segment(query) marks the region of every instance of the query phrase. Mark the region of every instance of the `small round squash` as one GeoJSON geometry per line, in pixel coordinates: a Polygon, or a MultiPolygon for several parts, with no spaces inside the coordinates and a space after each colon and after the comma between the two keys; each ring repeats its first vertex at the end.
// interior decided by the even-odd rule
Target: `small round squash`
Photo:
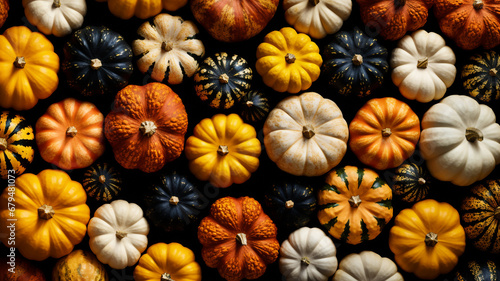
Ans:
{"type": "Polygon", "coordinates": [[[478,53],[469,58],[469,59],[462,69],[461,77],[463,81],[463,86],[468,93],[477,100],[485,103],[489,103],[500,99],[500,56],[496,51],[491,50],[480,53],[478,53]]]}
{"type": "Polygon", "coordinates": [[[427,169],[424,165],[419,165],[415,163],[411,162],[409,163],[404,163],[396,169],[396,174],[393,179],[393,191],[396,196],[405,202],[411,203],[423,200],[429,193],[430,187],[431,178],[427,169]]]}
{"type": "Polygon", "coordinates": [[[72,252],[68,255],[58,260],[52,271],[52,280],[63,281],[87,280],[100,281],[108,281],[107,271],[104,265],[100,263],[94,255],[90,252],[79,249],[72,252]]]}
{"type": "Polygon", "coordinates": [[[242,97],[240,101],[241,115],[244,120],[248,122],[257,122],[262,120],[268,116],[270,109],[269,100],[266,95],[262,92],[257,90],[252,90],[242,97]]]}
{"type": "Polygon", "coordinates": [[[358,254],[354,253],[348,255],[341,260],[339,267],[331,281],[343,281],[347,280],[366,281],[404,281],[403,276],[398,271],[396,264],[388,258],[382,257],[376,253],[371,251],[364,251],[358,254]]]}
{"type": "Polygon", "coordinates": [[[123,182],[121,174],[117,168],[109,164],[105,163],[96,163],[91,166],[85,171],[83,180],[82,184],[88,196],[98,201],[105,202],[111,201],[115,197],[121,192],[123,182]]]}

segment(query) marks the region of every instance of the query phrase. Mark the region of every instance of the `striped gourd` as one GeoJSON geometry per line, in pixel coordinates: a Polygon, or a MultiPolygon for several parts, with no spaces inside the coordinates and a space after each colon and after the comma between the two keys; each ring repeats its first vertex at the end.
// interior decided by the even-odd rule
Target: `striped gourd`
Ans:
{"type": "Polygon", "coordinates": [[[360,168],[351,166],[345,166],[333,170],[326,175],[326,184],[318,191],[318,219],[325,229],[334,237],[350,244],[358,244],[365,241],[373,239],[379,235],[384,227],[391,219],[393,215],[392,200],[392,189],[373,170],[360,168]]]}
{"type": "Polygon", "coordinates": [[[252,70],[245,59],[235,54],[229,55],[225,52],[221,52],[205,59],[200,65],[194,77],[195,90],[200,99],[208,104],[212,107],[218,109],[226,109],[230,108],[244,96],[247,94],[251,86],[252,74],[252,70]]]}
{"type": "Polygon", "coordinates": [[[457,266],[457,270],[455,274],[455,279],[453,280],[460,281],[500,281],[500,269],[498,265],[498,262],[494,262],[493,260],[476,257],[474,259],[466,261],[461,265],[457,266]]]}
{"type": "Polygon", "coordinates": [[[268,115],[270,110],[269,101],[265,94],[259,91],[253,90],[242,97],[240,101],[241,107],[241,115],[245,121],[250,122],[257,122],[263,120],[268,115]]]}
{"type": "Polygon", "coordinates": [[[120,172],[114,167],[106,163],[95,163],[86,170],[82,184],[88,196],[98,201],[106,202],[110,201],[115,198],[122,189],[122,178],[120,172]]]}
{"type": "Polygon", "coordinates": [[[430,176],[426,168],[422,165],[418,165],[414,163],[404,163],[396,169],[396,174],[394,178],[393,191],[402,201],[407,202],[415,202],[423,200],[427,196],[429,192],[430,186],[430,176]]]}
{"type": "Polygon", "coordinates": [[[3,179],[7,179],[9,175],[18,175],[22,174],[33,160],[34,156],[34,147],[35,143],[33,130],[28,121],[21,116],[8,111],[2,111],[0,117],[0,174],[3,179]],[[11,172],[15,170],[15,174],[11,172]]]}
{"type": "Polygon", "coordinates": [[[462,203],[461,209],[463,225],[467,238],[471,241],[474,246],[480,250],[496,254],[500,253],[500,180],[489,180],[476,185],[470,189],[470,195],[465,198],[462,203]]]}
{"type": "Polygon", "coordinates": [[[500,99],[500,58],[499,54],[491,50],[485,52],[473,55],[465,65],[462,70],[461,76],[463,81],[463,85],[466,91],[473,97],[478,100],[486,103],[500,99]]]}

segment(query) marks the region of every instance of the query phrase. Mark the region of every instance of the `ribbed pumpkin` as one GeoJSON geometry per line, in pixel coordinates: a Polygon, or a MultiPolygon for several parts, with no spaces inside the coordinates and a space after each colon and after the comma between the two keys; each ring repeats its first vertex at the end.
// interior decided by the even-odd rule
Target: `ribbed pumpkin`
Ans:
{"type": "Polygon", "coordinates": [[[34,157],[34,149],[35,143],[33,130],[28,121],[21,116],[9,111],[2,111],[0,114],[0,174],[2,179],[12,179],[22,174],[31,163],[34,157]]]}
{"type": "MultiPolygon", "coordinates": [[[[13,218],[17,219],[15,226],[16,241],[15,246],[20,253],[26,258],[39,261],[47,259],[48,257],[59,258],[70,253],[75,245],[81,242],[86,232],[86,226],[90,218],[90,208],[85,204],[87,197],[84,190],[80,183],[73,181],[65,172],[58,170],[43,170],[37,175],[26,173],[17,178],[15,188],[5,188],[2,194],[0,204],[0,227],[7,230],[7,225],[13,223],[6,220],[13,218]],[[15,209],[12,217],[12,205],[8,205],[9,198],[15,198],[15,209]]],[[[8,235],[0,237],[4,245],[8,245],[8,235]]]]}
{"type": "Polygon", "coordinates": [[[181,231],[186,226],[198,220],[198,215],[205,206],[206,200],[194,185],[184,176],[174,173],[172,174],[165,174],[161,176],[158,182],[149,187],[144,198],[146,205],[146,216],[156,227],[161,228],[165,231],[181,231]]]}
{"type": "Polygon", "coordinates": [[[463,81],[463,86],[468,93],[477,100],[487,103],[500,99],[500,57],[498,53],[492,50],[473,55],[467,62],[462,69],[461,77],[463,81]]]}
{"type": "Polygon", "coordinates": [[[235,54],[229,54],[223,52],[216,53],[211,57],[207,57],[199,66],[194,76],[194,84],[196,93],[202,101],[209,104],[212,108],[221,109],[226,109],[230,108],[244,96],[250,89],[253,75],[252,70],[245,59],[235,54]]]}
{"type": "Polygon", "coordinates": [[[334,237],[350,244],[358,244],[362,242],[376,238],[381,232],[383,228],[391,219],[393,215],[392,200],[392,192],[390,187],[373,170],[360,168],[351,166],[344,166],[331,171],[326,176],[325,184],[318,192],[318,217],[319,221],[328,232],[334,237]]]}
{"type": "Polygon", "coordinates": [[[139,70],[143,73],[150,73],[152,79],[161,82],[166,82],[170,84],[179,84],[187,77],[191,77],[198,68],[198,61],[204,54],[205,48],[201,40],[198,39],[199,35],[198,29],[194,23],[190,21],[185,21],[180,17],[167,14],[160,14],[151,21],[147,21],[140,26],[137,32],[142,39],[135,40],[132,45],[135,56],[139,57],[137,63],[139,70]]]}
{"type": "Polygon", "coordinates": [[[500,180],[488,180],[476,185],[470,189],[470,195],[463,200],[461,208],[461,213],[463,224],[467,237],[475,247],[482,251],[485,251],[496,254],[500,253],[500,180]]]}
{"type": "Polygon", "coordinates": [[[400,165],[413,154],[420,135],[420,122],[418,117],[406,103],[390,97],[384,98],[372,99],[367,102],[356,114],[349,126],[349,133],[350,137],[349,146],[361,162],[379,170],[383,170],[396,167],[400,165]]]}
{"type": "Polygon", "coordinates": [[[85,96],[109,94],[114,96],[118,90],[126,86],[133,71],[132,58],[132,49],[125,41],[122,36],[106,27],[88,26],[73,33],[71,37],[64,46],[64,60],[62,63],[62,70],[66,73],[67,83],[76,91],[85,96]]]}
{"type": "Polygon", "coordinates": [[[105,266],[99,262],[95,256],[90,252],[82,250],[75,250],[68,255],[58,260],[52,271],[52,280],[65,281],[81,281],[85,280],[102,281],[108,281],[108,275],[105,266]]]}
{"type": "Polygon", "coordinates": [[[107,163],[95,163],[86,170],[83,176],[82,184],[88,196],[98,201],[103,202],[107,202],[113,199],[121,192],[123,183],[122,177],[120,171],[115,167],[107,163]]]}
{"type": "Polygon", "coordinates": [[[344,281],[348,280],[353,281],[404,281],[403,276],[398,271],[396,264],[388,258],[382,257],[376,253],[371,251],[364,251],[360,253],[352,253],[344,257],[341,261],[339,267],[331,281],[344,281]]]}
{"type": "Polygon", "coordinates": [[[500,16],[498,0],[434,0],[434,10],[436,17],[439,21],[439,26],[444,34],[454,40],[459,47],[466,50],[471,50],[481,46],[486,49],[490,49],[500,44],[500,34],[498,31],[500,28],[500,16]]]}
{"type": "Polygon", "coordinates": [[[33,32],[25,26],[14,26],[6,30],[0,37],[0,48],[2,51],[0,55],[0,69],[2,69],[2,75],[0,75],[0,107],[7,108],[13,108],[16,110],[25,110],[33,108],[39,100],[47,98],[56,90],[59,81],[57,74],[59,67],[59,58],[54,51],[54,47],[48,39],[38,32],[33,32]]]}
{"type": "Polygon", "coordinates": [[[160,170],[166,163],[174,160],[179,157],[184,147],[184,136],[187,130],[188,121],[186,111],[181,99],[170,87],[160,83],[150,83],[143,86],[130,85],[121,90],[115,98],[114,106],[105,119],[105,136],[112,146],[115,158],[119,164],[128,169],[138,169],[148,173],[160,170]]]}
{"type": "Polygon", "coordinates": [[[175,11],[187,4],[187,0],[96,0],[99,2],[108,2],[108,7],[111,13],[115,16],[119,18],[124,20],[132,18],[134,16],[142,19],[146,19],[156,15],[160,13],[164,9],[171,11],[175,11]]]}
{"type": "Polygon", "coordinates": [[[326,46],[323,52],[323,57],[324,61],[321,71],[328,81],[329,85],[336,89],[340,94],[348,96],[351,95],[362,97],[369,95],[373,90],[381,86],[389,67],[387,60],[388,53],[386,48],[379,44],[377,40],[368,36],[357,27],[352,31],[342,31],[335,34],[332,41],[326,46]]]}
{"type": "Polygon", "coordinates": [[[248,122],[257,122],[262,120],[267,117],[270,110],[269,100],[266,95],[262,92],[257,90],[251,90],[239,100],[241,111],[241,115],[244,120],[248,122]]]}
{"type": "Polygon", "coordinates": [[[396,173],[393,179],[393,191],[395,195],[403,201],[411,203],[423,200],[429,193],[430,187],[431,178],[427,169],[423,164],[419,165],[419,164],[412,162],[404,163],[397,168],[395,172],[396,173]]]}
{"type": "Polygon", "coordinates": [[[220,275],[228,281],[238,281],[244,278],[249,279],[256,279],[264,274],[267,264],[273,263],[278,257],[280,246],[276,238],[277,229],[272,221],[263,211],[260,204],[254,199],[249,197],[234,198],[230,197],[223,197],[214,202],[210,210],[210,215],[202,219],[198,229],[198,238],[203,247],[201,251],[202,258],[209,267],[217,268],[220,275]]]}
{"type": "Polygon", "coordinates": [[[0,259],[0,271],[4,274],[0,280],[5,281],[45,281],[46,279],[43,270],[33,262],[26,259],[19,255],[16,255],[13,259],[15,260],[11,262],[11,257],[7,257],[3,256],[0,259]],[[16,265],[12,268],[11,265],[16,265]]]}
{"type": "Polygon", "coordinates": [[[270,212],[270,217],[279,224],[282,224],[289,228],[299,228],[305,226],[311,219],[312,215],[316,209],[316,199],[312,187],[296,182],[274,184],[270,190],[265,196],[265,202],[270,212]]]}
{"type": "Polygon", "coordinates": [[[93,103],[86,102],[82,102],[72,98],[68,98],[60,102],[52,104],[42,116],[36,121],[36,133],[35,138],[41,155],[44,160],[66,170],[84,168],[89,166],[104,153],[105,147],[105,143],[103,131],[103,123],[104,119],[102,114],[93,103]]]}
{"type": "Polygon", "coordinates": [[[464,262],[459,263],[456,270],[454,280],[459,281],[498,281],[500,277],[500,266],[498,262],[491,259],[487,259],[483,257],[473,256],[475,257],[470,257],[464,262]]]}
{"type": "Polygon", "coordinates": [[[8,16],[8,12],[10,7],[9,4],[9,0],[0,0],[0,28],[2,27],[6,20],[8,16]]]}

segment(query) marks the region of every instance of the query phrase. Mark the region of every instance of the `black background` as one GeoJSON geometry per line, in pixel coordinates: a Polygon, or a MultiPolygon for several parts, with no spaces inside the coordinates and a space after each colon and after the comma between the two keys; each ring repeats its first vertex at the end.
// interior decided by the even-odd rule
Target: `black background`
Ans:
{"type": "MultiPolygon", "coordinates": [[[[295,177],[280,171],[277,167],[267,156],[263,145],[262,122],[253,124],[262,144],[262,150],[260,167],[252,176],[250,180],[240,185],[235,184],[225,189],[218,189],[205,182],[200,182],[190,173],[185,155],[166,165],[160,172],[148,174],[135,170],[123,170],[124,181],[123,190],[119,198],[144,206],[142,200],[144,188],[157,179],[160,173],[176,171],[189,178],[207,198],[206,208],[200,211],[200,219],[208,214],[209,205],[219,198],[226,196],[250,196],[263,203],[264,196],[274,182],[300,180],[314,187],[322,185],[324,177],[307,178],[295,177]]],[[[201,39],[206,47],[205,57],[221,51],[236,53],[245,58],[254,71],[252,88],[262,89],[271,101],[271,107],[289,94],[275,92],[263,84],[261,78],[255,70],[255,50],[267,33],[289,25],[284,18],[284,11],[281,1],[275,16],[261,33],[247,41],[236,43],[223,43],[215,40],[198,24],[201,39]]],[[[369,99],[391,96],[408,103],[421,120],[423,115],[436,101],[425,104],[405,99],[393,84],[388,73],[382,86],[369,96],[362,99],[354,97],[346,98],[327,88],[325,78],[321,76],[308,91],[314,91],[335,101],[341,109],[347,122],[351,121],[358,109],[369,99]]],[[[110,13],[106,3],[99,3],[93,0],[87,0],[87,13],[82,27],[90,25],[103,25],[121,34],[130,45],[137,38],[136,31],[145,20],[134,18],[127,20],[121,20],[110,13]]],[[[196,230],[199,221],[194,221],[184,231],[168,233],[152,225],[148,237],[150,246],[158,242],[178,242],[194,251],[197,262],[202,266],[202,280],[224,280],[218,274],[216,269],[208,268],[201,258],[201,245],[198,241],[196,230]]],[[[48,98],[40,101],[34,108],[18,113],[30,120],[34,129],[35,122],[46,110],[49,105],[69,97],[94,102],[105,116],[112,107],[113,96],[99,97],[83,97],[68,87],[63,72],[59,71],[59,88],[48,98]]],[[[200,120],[221,112],[227,114],[231,112],[240,113],[239,109],[235,107],[227,111],[218,111],[201,102],[194,92],[192,80],[190,79],[179,85],[170,86],[182,98],[188,114],[189,124],[186,138],[191,135],[194,127],[200,120]]],[[[356,246],[340,243],[335,239],[339,261],[347,254],[371,249],[382,256],[395,259],[388,246],[388,235],[394,220],[391,221],[376,239],[356,246]]],[[[433,180],[429,198],[447,202],[458,208],[468,188],[433,180]]],[[[445,37],[447,43],[454,51],[457,58],[457,76],[454,84],[448,90],[446,95],[457,94],[466,94],[461,85],[460,73],[465,60],[473,54],[483,50],[464,51],[460,49],[450,40],[445,37]]],[[[2,34],[8,27],[22,25],[37,30],[26,19],[20,0],[12,0],[8,19],[0,30],[2,34]]],[[[354,1],[351,16],[344,24],[341,30],[351,30],[355,26],[374,34],[362,24],[358,5],[354,1]]],[[[36,150],[35,160],[25,173],[37,173],[44,169],[58,169],[57,167],[44,161],[36,150]]],[[[132,275],[134,267],[129,267],[124,270],[114,270],[108,267],[109,280],[133,280],[132,275]]],[[[277,261],[268,266],[267,272],[257,280],[286,280],[280,275],[277,261]]],[[[129,84],[142,85],[152,81],[148,76],[139,72],[134,62],[134,71],[129,84]]],[[[50,35],[46,37],[54,44],[55,50],[62,62],[63,56],[62,48],[69,36],[60,38],[50,35]]],[[[444,38],[431,9],[427,23],[422,29],[440,33],[444,38]]],[[[344,165],[363,166],[349,149],[339,166],[344,165]]],[[[187,20],[196,22],[188,5],[175,12],[167,12],[172,15],[178,15],[187,20]]],[[[50,258],[36,264],[43,268],[48,279],[56,259],[50,258]]],[[[476,251],[469,243],[461,260],[486,255],[476,251]]],[[[394,217],[403,209],[412,206],[393,198],[394,217]]],[[[278,224],[278,239],[280,243],[293,231],[278,224]]],[[[116,164],[110,147],[107,143],[106,152],[99,160],[116,164]]],[[[74,180],[81,182],[85,169],[66,171],[74,180]]],[[[397,41],[387,41],[377,37],[383,46],[389,50],[389,56],[397,41]]],[[[379,172],[390,184],[394,169],[379,172]]],[[[331,35],[321,40],[314,40],[322,50],[331,39],[331,35]]],[[[87,203],[91,209],[91,215],[101,204],[89,199],[87,203]]],[[[74,248],[89,250],[87,235],[84,240],[74,248]]],[[[435,280],[453,280],[453,272],[447,275],[441,275],[435,280]]],[[[413,275],[400,270],[406,280],[419,280],[413,275]]],[[[315,215],[308,226],[321,228],[315,215]]],[[[413,157],[414,161],[423,163],[417,149],[413,157]]],[[[500,173],[498,166],[487,178],[492,178],[500,173]]],[[[2,256],[8,252],[2,244],[1,248],[2,256]]],[[[491,105],[498,114],[498,103],[491,105]]],[[[489,256],[498,260],[498,255],[489,256]]]]}

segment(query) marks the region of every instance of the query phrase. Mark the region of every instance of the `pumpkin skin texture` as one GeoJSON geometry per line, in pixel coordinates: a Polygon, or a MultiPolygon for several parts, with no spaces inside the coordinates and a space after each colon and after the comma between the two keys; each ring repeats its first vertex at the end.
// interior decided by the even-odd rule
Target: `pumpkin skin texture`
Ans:
{"type": "Polygon", "coordinates": [[[480,102],[489,103],[500,99],[500,55],[496,52],[491,50],[485,52],[476,54],[471,57],[462,69],[461,77],[463,81],[463,87],[470,95],[480,102]]]}
{"type": "Polygon", "coordinates": [[[389,67],[387,60],[388,53],[386,48],[379,44],[377,40],[366,35],[357,27],[352,31],[342,31],[335,34],[332,41],[326,46],[323,52],[324,63],[321,70],[324,76],[327,77],[329,85],[336,89],[339,94],[347,96],[354,95],[361,97],[367,96],[375,89],[381,86],[389,67]]]}
{"type": "Polygon", "coordinates": [[[167,14],[160,14],[154,18],[153,23],[148,21],[141,25],[138,30],[138,34],[144,39],[134,41],[132,45],[135,56],[139,56],[137,63],[139,70],[143,73],[147,73],[152,67],[151,76],[154,80],[171,84],[180,84],[187,77],[192,77],[198,67],[198,61],[204,54],[205,48],[201,40],[197,39],[199,32],[195,24],[190,21],[185,21],[180,17],[167,14]]]}
{"type": "Polygon", "coordinates": [[[461,215],[465,232],[468,238],[477,249],[495,254],[500,253],[500,180],[488,180],[477,185],[470,189],[470,193],[463,201],[461,207],[461,215]]]}
{"type": "Polygon", "coordinates": [[[217,53],[212,57],[208,57],[201,63],[194,76],[195,91],[199,98],[204,102],[209,104],[211,108],[220,109],[229,109],[245,95],[247,94],[250,89],[253,76],[252,71],[245,59],[235,54],[230,55],[224,52],[217,53]]]}
{"type": "Polygon", "coordinates": [[[348,255],[342,259],[338,269],[332,279],[332,281],[357,280],[358,281],[404,281],[403,276],[398,271],[396,264],[388,258],[382,257],[376,253],[371,251],[364,251],[358,254],[354,253],[348,255]]]}
{"type": "Polygon", "coordinates": [[[251,90],[245,95],[240,99],[241,114],[240,114],[245,121],[250,122],[258,122],[266,118],[270,111],[270,107],[269,100],[265,94],[259,91],[255,90],[251,90]]]}
{"type": "Polygon", "coordinates": [[[457,266],[457,270],[455,273],[455,280],[460,281],[483,281],[481,280],[497,281],[500,276],[500,269],[498,263],[493,260],[489,259],[481,258],[476,257],[460,264],[457,266]]]}
{"type": "Polygon", "coordinates": [[[3,281],[44,281],[46,280],[43,270],[30,261],[25,259],[20,256],[15,256],[15,268],[14,272],[8,270],[11,268],[9,264],[11,258],[3,257],[0,260],[0,270],[3,274],[3,276],[0,280],[3,281]]]}
{"type": "Polygon", "coordinates": [[[366,26],[374,28],[380,36],[387,40],[397,40],[401,38],[409,31],[413,31],[425,25],[428,15],[428,10],[430,9],[434,2],[433,0],[356,0],[360,7],[361,17],[366,26]]]}
{"type": "Polygon", "coordinates": [[[114,106],[105,119],[105,135],[112,147],[115,158],[120,165],[127,169],[139,169],[144,172],[149,173],[160,170],[166,163],[174,160],[179,157],[184,147],[184,136],[187,130],[188,121],[186,111],[181,99],[170,87],[160,83],[150,83],[143,86],[130,85],[121,90],[115,98],[114,106]]]}
{"type": "Polygon", "coordinates": [[[456,265],[458,261],[458,257],[462,255],[465,249],[465,233],[463,228],[460,224],[460,217],[457,210],[447,203],[441,203],[431,199],[418,202],[410,209],[404,209],[396,216],[394,226],[391,228],[389,236],[389,246],[391,250],[395,255],[395,261],[403,270],[415,274],[418,278],[427,280],[434,279],[441,274],[445,274],[451,271],[456,265]]]}
{"type": "Polygon", "coordinates": [[[360,168],[351,166],[344,166],[331,171],[326,176],[325,184],[318,192],[318,217],[319,221],[328,232],[335,238],[353,245],[355,245],[368,240],[372,240],[380,234],[383,228],[391,219],[393,215],[392,200],[392,190],[373,170],[360,168]]]}
{"type": "Polygon", "coordinates": [[[225,42],[237,42],[246,40],[260,33],[272,18],[276,11],[280,0],[251,0],[247,1],[233,0],[191,0],[190,5],[191,11],[196,19],[208,32],[211,36],[217,40],[225,42]]]}
{"type": "Polygon", "coordinates": [[[9,0],[0,0],[0,28],[2,27],[6,20],[8,16],[8,12],[10,7],[9,4],[9,0]]]}
{"type": "Polygon", "coordinates": [[[105,163],[95,163],[86,170],[84,174],[82,184],[88,196],[100,202],[106,202],[110,201],[116,197],[121,191],[123,182],[121,174],[117,168],[109,164],[105,163]]]}
{"type": "Polygon", "coordinates": [[[500,44],[500,34],[498,31],[500,28],[500,14],[498,11],[500,3],[496,0],[460,0],[456,1],[448,0],[435,0],[434,9],[435,14],[442,32],[447,36],[454,40],[458,47],[467,50],[475,49],[481,46],[486,49],[490,49],[500,44]]]}
{"type": "Polygon", "coordinates": [[[413,153],[420,136],[420,121],[418,117],[407,104],[394,98],[386,97],[387,98],[373,99],[369,100],[357,113],[349,125],[349,133],[350,137],[349,146],[361,162],[379,170],[383,170],[396,167],[402,164],[404,160],[408,159],[413,153]]]}
{"type": "Polygon", "coordinates": [[[273,109],[266,120],[263,128],[265,148],[270,159],[282,170],[295,176],[318,176],[324,174],[337,165],[341,161],[347,150],[348,127],[340,109],[332,100],[326,99],[314,92],[307,92],[297,96],[291,96],[284,99],[273,109]]]}
{"type": "Polygon", "coordinates": [[[446,43],[442,37],[436,33],[423,30],[419,30],[404,37],[398,43],[397,47],[393,50],[390,61],[391,68],[393,68],[391,76],[393,82],[405,98],[425,103],[442,98],[446,92],[447,88],[453,84],[456,74],[456,69],[455,65],[456,59],[454,52],[446,43]]]}
{"type": "MultiPolygon", "coordinates": [[[[15,193],[13,197],[16,203],[14,214],[17,219],[16,226],[16,248],[26,259],[41,261],[50,257],[59,258],[70,253],[75,245],[81,242],[85,235],[87,222],[90,218],[90,208],[85,204],[87,197],[80,183],[74,181],[63,171],[46,169],[35,175],[27,172],[16,179],[15,193]]],[[[6,219],[11,218],[8,208],[8,199],[11,195],[12,189],[7,187],[2,193],[0,209],[0,225],[4,230],[9,223],[6,219]]],[[[0,238],[4,245],[8,245],[8,236],[0,238]]]]}
{"type": "Polygon", "coordinates": [[[147,208],[146,215],[150,221],[157,227],[161,228],[165,231],[181,231],[189,224],[198,220],[197,214],[205,207],[203,196],[193,184],[189,182],[186,177],[175,173],[171,174],[166,174],[161,176],[159,181],[151,186],[148,190],[144,198],[147,208]]]}
{"type": "Polygon", "coordinates": [[[283,7],[285,11],[285,20],[299,32],[308,34],[315,39],[321,39],[330,34],[336,33],[342,26],[344,21],[348,19],[352,10],[352,1],[344,0],[283,0],[283,7]]]}
{"type": "Polygon", "coordinates": [[[2,179],[6,179],[21,175],[31,163],[34,157],[34,147],[35,145],[33,129],[29,124],[28,120],[21,116],[8,111],[2,111],[0,114],[0,175],[2,179]]]}
{"type": "Polygon", "coordinates": [[[202,281],[201,270],[199,265],[195,260],[195,255],[191,250],[178,243],[173,242],[168,244],[164,243],[157,243],[149,247],[146,254],[145,254],[140,258],[139,263],[135,268],[133,274],[134,280],[139,281],[148,281],[163,280],[167,281],[171,280],[180,281],[202,281]]]}
{"type": "Polygon", "coordinates": [[[302,33],[298,34],[293,28],[285,27],[278,31],[272,31],[264,37],[264,42],[258,45],[256,54],[257,58],[256,65],[256,70],[262,77],[265,84],[278,92],[298,93],[311,87],[312,83],[318,79],[320,74],[320,68],[323,61],[319,51],[319,47],[312,41],[308,35],[302,33]]]}
{"type": "Polygon", "coordinates": [[[224,188],[228,187],[234,183],[240,184],[248,180],[252,173],[256,171],[259,165],[259,158],[261,151],[261,146],[260,142],[256,137],[256,131],[251,125],[244,123],[242,119],[236,114],[225,115],[221,114],[217,114],[210,118],[206,118],[201,121],[195,127],[192,135],[187,139],[185,152],[186,156],[189,161],[189,167],[191,171],[199,180],[208,181],[215,187],[224,188]]]}
{"type": "Polygon", "coordinates": [[[0,56],[0,68],[2,72],[0,76],[0,107],[7,108],[12,108],[16,110],[27,110],[33,108],[39,100],[47,98],[56,90],[59,81],[57,74],[59,67],[59,58],[55,52],[52,43],[40,33],[36,32],[31,32],[26,26],[14,26],[6,30],[0,37],[0,48],[3,52],[0,56]]]}
{"type": "Polygon", "coordinates": [[[105,27],[88,26],[73,33],[71,37],[64,46],[64,60],[62,64],[62,69],[66,75],[68,84],[76,91],[85,96],[110,94],[115,95],[117,91],[126,86],[133,71],[132,58],[132,50],[121,35],[105,27]]]}
{"type": "Polygon", "coordinates": [[[396,174],[393,179],[393,191],[396,196],[405,202],[411,203],[423,200],[428,194],[430,189],[431,178],[428,171],[424,165],[419,165],[415,163],[412,162],[408,163],[404,163],[396,169],[396,174]]]}
{"type": "Polygon", "coordinates": [[[338,263],[336,255],[336,248],[332,240],[319,228],[313,228],[303,227],[291,233],[287,240],[282,243],[280,250],[279,266],[281,274],[285,277],[287,281],[327,281],[329,276],[333,275],[337,268],[338,263]]]}
{"type": "Polygon", "coordinates": [[[214,202],[210,210],[210,215],[202,219],[198,229],[198,238],[203,247],[201,253],[204,261],[210,268],[217,268],[220,275],[228,281],[238,281],[244,278],[249,279],[256,279],[263,275],[266,269],[266,265],[274,262],[278,256],[280,246],[276,238],[277,229],[273,222],[263,211],[260,204],[254,199],[249,197],[234,198],[230,197],[223,197],[214,202]]]}
{"type": "Polygon", "coordinates": [[[490,107],[478,104],[473,98],[461,95],[451,95],[431,107],[424,115],[422,122],[422,131],[419,146],[422,156],[426,161],[427,167],[433,177],[442,181],[447,181],[460,186],[468,186],[479,180],[484,179],[500,162],[500,126],[496,121],[496,115],[490,107]]]}
{"type": "Polygon", "coordinates": [[[87,102],[82,102],[72,98],[68,98],[60,102],[53,104],[47,109],[46,113],[37,120],[35,138],[41,155],[44,160],[66,170],[84,168],[89,166],[104,153],[105,145],[103,130],[103,125],[104,117],[94,104],[87,102]]]}
{"type": "Polygon", "coordinates": [[[108,2],[108,7],[111,13],[118,18],[126,20],[132,18],[133,16],[137,17],[141,19],[146,19],[156,15],[160,13],[164,9],[171,11],[175,11],[187,4],[187,0],[96,0],[99,2],[108,2]]]}
{"type": "Polygon", "coordinates": [[[52,271],[52,281],[84,281],[88,280],[101,281],[109,281],[106,269],[103,264],[100,263],[94,255],[90,252],[82,250],[75,250],[68,255],[58,260],[52,271]]]}

